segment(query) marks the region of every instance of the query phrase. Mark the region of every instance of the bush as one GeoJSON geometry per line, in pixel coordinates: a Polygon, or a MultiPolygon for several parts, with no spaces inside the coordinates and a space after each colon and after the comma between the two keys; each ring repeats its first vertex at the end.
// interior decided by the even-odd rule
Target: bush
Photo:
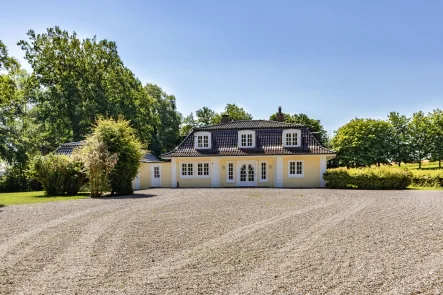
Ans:
{"type": "Polygon", "coordinates": [[[404,189],[411,184],[411,173],[406,169],[387,167],[379,167],[375,168],[360,168],[348,169],[344,168],[330,169],[323,175],[326,182],[326,187],[329,188],[344,189],[348,188],[363,189],[404,189]]]}
{"type": "Polygon", "coordinates": [[[33,178],[41,183],[47,195],[50,196],[61,195],[67,193],[71,195],[77,194],[79,189],[86,181],[86,176],[82,171],[82,164],[75,158],[70,158],[66,156],[50,154],[45,156],[36,156],[30,163],[29,175],[33,178]]]}
{"type": "Polygon", "coordinates": [[[134,129],[130,127],[129,122],[125,120],[99,119],[94,131],[94,135],[97,136],[98,140],[106,145],[108,151],[111,155],[116,154],[118,158],[118,161],[112,170],[109,175],[111,189],[113,193],[122,194],[133,194],[132,184],[132,180],[136,177],[142,155],[141,144],[137,137],[136,137],[134,129]]]}
{"type": "Polygon", "coordinates": [[[443,188],[443,171],[439,170],[412,170],[412,185],[418,187],[426,187],[443,188]]]}

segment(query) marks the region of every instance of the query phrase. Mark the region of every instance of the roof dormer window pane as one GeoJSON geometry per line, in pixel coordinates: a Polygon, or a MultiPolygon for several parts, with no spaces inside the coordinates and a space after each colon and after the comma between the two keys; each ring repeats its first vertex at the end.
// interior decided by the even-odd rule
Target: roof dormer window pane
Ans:
{"type": "Polygon", "coordinates": [[[290,129],[288,130],[284,130],[283,133],[283,145],[286,147],[298,147],[300,146],[301,134],[301,130],[294,129],[290,129]]]}
{"type": "Polygon", "coordinates": [[[211,147],[211,136],[210,132],[197,132],[195,136],[195,149],[210,149],[211,147]]]}
{"type": "Polygon", "coordinates": [[[239,135],[238,146],[241,148],[251,148],[255,147],[255,131],[246,130],[244,131],[239,131],[239,135]]]}

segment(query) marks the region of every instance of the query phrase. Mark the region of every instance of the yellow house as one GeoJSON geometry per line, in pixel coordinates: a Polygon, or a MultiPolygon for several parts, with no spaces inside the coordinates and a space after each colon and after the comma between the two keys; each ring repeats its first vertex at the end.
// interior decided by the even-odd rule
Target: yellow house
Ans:
{"type": "Polygon", "coordinates": [[[281,122],[283,116],[280,110],[276,117],[281,121],[251,120],[245,121],[230,121],[226,116],[222,118],[222,124],[194,128],[190,134],[172,151],[164,154],[160,157],[169,162],[144,163],[140,172],[140,188],[153,187],[300,187],[324,187],[323,173],[326,171],[327,161],[335,157],[335,152],[322,146],[308,129],[300,125],[281,122]]]}

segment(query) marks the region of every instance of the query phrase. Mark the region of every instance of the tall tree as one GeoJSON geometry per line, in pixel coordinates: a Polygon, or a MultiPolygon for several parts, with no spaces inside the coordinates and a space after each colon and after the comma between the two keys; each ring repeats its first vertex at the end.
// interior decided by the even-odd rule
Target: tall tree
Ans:
{"type": "Polygon", "coordinates": [[[411,154],[413,158],[419,164],[419,168],[421,170],[422,160],[430,154],[431,148],[430,122],[429,118],[421,111],[420,111],[413,114],[412,118],[409,124],[409,128],[411,141],[410,144],[411,150],[411,154]]]}
{"type": "MultiPolygon", "coordinates": [[[[45,34],[36,34],[32,29],[28,33],[29,41],[22,40],[18,43],[25,52],[25,58],[30,64],[33,69],[35,77],[45,91],[45,95],[41,95],[37,105],[42,120],[51,122],[46,127],[47,136],[57,138],[59,142],[55,144],[69,140],[81,140],[91,131],[91,127],[99,115],[116,119],[119,115],[132,120],[133,127],[137,125],[134,119],[141,116],[133,116],[140,111],[138,102],[141,98],[142,92],[142,85],[130,70],[125,67],[118,54],[115,42],[104,40],[97,40],[96,37],[80,40],[75,32],[71,34],[57,27],[49,28],[45,34]]],[[[149,126],[137,126],[140,137],[144,138],[143,132],[150,134],[149,126]]]]}
{"type": "Polygon", "coordinates": [[[391,148],[390,148],[392,160],[400,166],[402,161],[406,163],[411,162],[410,147],[410,136],[409,127],[410,119],[407,117],[396,112],[391,112],[388,117],[388,122],[390,123],[392,130],[391,144],[391,148]]]}
{"type": "Polygon", "coordinates": [[[441,163],[443,159],[443,110],[437,109],[429,114],[430,124],[430,141],[431,155],[432,159],[439,161],[439,167],[441,170],[441,163]]]}
{"type": "Polygon", "coordinates": [[[338,129],[331,142],[333,147],[336,151],[338,160],[341,165],[356,167],[376,164],[389,163],[390,159],[389,158],[390,154],[389,149],[392,130],[388,122],[382,120],[364,119],[354,119],[338,129]]]}
{"type": "Polygon", "coordinates": [[[191,132],[192,128],[193,128],[197,125],[197,121],[194,116],[192,112],[189,115],[183,118],[182,119],[180,131],[180,135],[182,136],[186,136],[191,132]]]}
{"type": "Polygon", "coordinates": [[[212,124],[214,120],[215,115],[216,115],[214,111],[209,108],[205,106],[204,107],[196,111],[197,123],[198,126],[206,126],[212,124]]]}
{"type": "Polygon", "coordinates": [[[158,85],[152,84],[148,84],[144,87],[146,92],[152,100],[152,113],[153,117],[152,124],[152,139],[149,148],[154,154],[159,155],[164,152],[172,150],[180,141],[180,129],[181,115],[177,110],[175,97],[164,92],[158,85]]]}

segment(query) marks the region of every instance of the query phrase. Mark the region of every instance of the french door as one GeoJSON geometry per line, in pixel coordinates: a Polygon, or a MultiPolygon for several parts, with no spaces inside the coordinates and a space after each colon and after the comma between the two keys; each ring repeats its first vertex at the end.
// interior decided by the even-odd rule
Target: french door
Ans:
{"type": "Polygon", "coordinates": [[[237,180],[237,184],[240,186],[256,186],[257,180],[256,161],[239,161],[238,163],[237,180]]]}

